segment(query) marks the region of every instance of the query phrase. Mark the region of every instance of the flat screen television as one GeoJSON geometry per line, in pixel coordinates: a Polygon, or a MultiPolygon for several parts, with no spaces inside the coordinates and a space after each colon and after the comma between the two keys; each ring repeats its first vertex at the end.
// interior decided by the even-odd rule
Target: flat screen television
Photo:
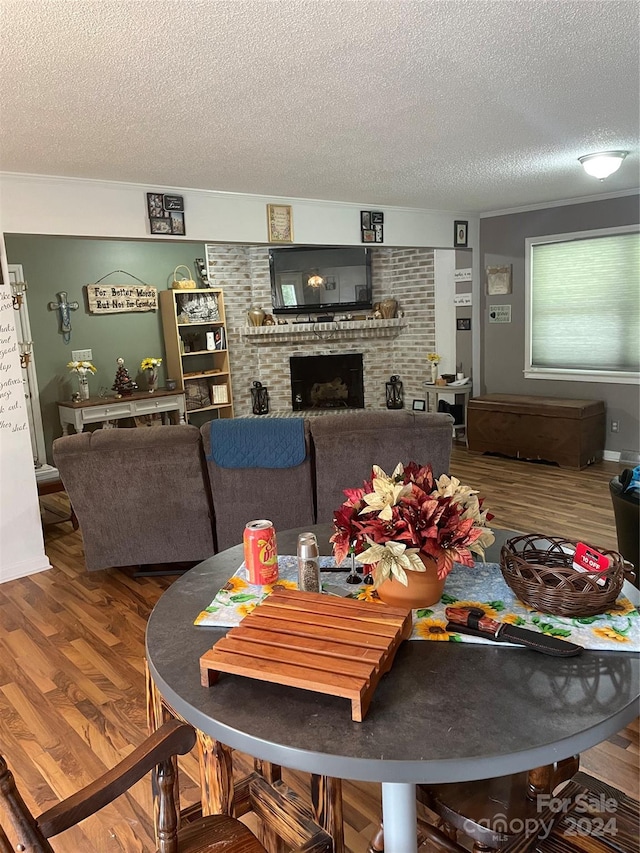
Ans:
{"type": "Polygon", "coordinates": [[[371,254],[368,247],[302,247],[272,248],[269,252],[273,313],[278,314],[321,313],[349,312],[372,307],[371,270],[371,254]]]}

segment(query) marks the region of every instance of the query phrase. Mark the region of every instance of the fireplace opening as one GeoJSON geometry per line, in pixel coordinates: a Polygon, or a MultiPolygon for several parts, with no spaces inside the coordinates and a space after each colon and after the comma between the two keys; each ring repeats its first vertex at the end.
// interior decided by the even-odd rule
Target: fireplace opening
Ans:
{"type": "Polygon", "coordinates": [[[363,359],[362,354],[345,354],[343,355],[299,356],[290,357],[290,367],[293,410],[352,408],[364,408],[363,359]]]}

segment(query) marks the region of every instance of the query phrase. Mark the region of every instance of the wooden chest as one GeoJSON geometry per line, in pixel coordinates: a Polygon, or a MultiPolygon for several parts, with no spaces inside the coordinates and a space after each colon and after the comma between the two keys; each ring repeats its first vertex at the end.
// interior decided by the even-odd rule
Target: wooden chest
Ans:
{"type": "Polygon", "coordinates": [[[518,458],[554,462],[563,467],[582,468],[602,458],[605,440],[605,405],[603,401],[570,399],[521,395],[493,394],[471,399],[468,404],[467,417],[468,447],[472,451],[497,453],[518,458]]]}

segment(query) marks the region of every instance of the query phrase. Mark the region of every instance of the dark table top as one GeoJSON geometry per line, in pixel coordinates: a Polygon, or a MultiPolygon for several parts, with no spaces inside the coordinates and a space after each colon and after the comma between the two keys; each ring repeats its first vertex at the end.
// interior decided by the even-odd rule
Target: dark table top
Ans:
{"type": "MultiPolygon", "coordinates": [[[[586,750],[622,728],[638,715],[640,655],[633,653],[590,650],[570,659],[553,658],[525,648],[421,641],[403,642],[390,671],[379,683],[363,723],[352,722],[349,700],[226,674],[212,688],[200,686],[199,659],[228,629],[193,626],[193,620],[243,562],[242,546],[236,546],[201,563],[177,580],[162,596],[150,616],[147,631],[147,657],[155,684],[172,707],[192,725],[231,747],[284,766],[341,778],[386,782],[450,782],[495,777],[540,766],[586,750]]],[[[298,531],[278,532],[278,553],[295,554],[298,531]]],[[[330,554],[330,525],[319,525],[316,529],[321,553],[330,554]]],[[[499,547],[512,531],[496,531],[497,540],[486,559],[498,562],[499,547]]]]}

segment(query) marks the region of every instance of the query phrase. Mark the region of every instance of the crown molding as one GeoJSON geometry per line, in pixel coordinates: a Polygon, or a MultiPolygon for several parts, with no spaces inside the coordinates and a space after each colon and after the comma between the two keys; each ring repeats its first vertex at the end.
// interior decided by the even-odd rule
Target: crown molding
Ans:
{"type": "Polygon", "coordinates": [[[586,203],[640,194],[640,188],[633,188],[627,190],[573,198],[539,203],[501,210],[483,212],[478,215],[480,219],[523,213],[531,211],[563,206],[586,203]]]}
{"type": "Polygon", "coordinates": [[[125,190],[166,193],[192,193],[221,198],[241,198],[268,203],[294,203],[300,205],[327,205],[341,208],[366,209],[379,209],[383,211],[394,211],[420,215],[450,216],[452,219],[464,217],[471,221],[478,218],[478,214],[465,211],[444,210],[352,201],[348,202],[338,200],[294,197],[253,193],[224,191],[192,187],[184,187],[134,182],[118,181],[94,178],[0,171],[0,179],[30,181],[42,183],[60,184],[69,183],[117,188],[125,190]]]}

